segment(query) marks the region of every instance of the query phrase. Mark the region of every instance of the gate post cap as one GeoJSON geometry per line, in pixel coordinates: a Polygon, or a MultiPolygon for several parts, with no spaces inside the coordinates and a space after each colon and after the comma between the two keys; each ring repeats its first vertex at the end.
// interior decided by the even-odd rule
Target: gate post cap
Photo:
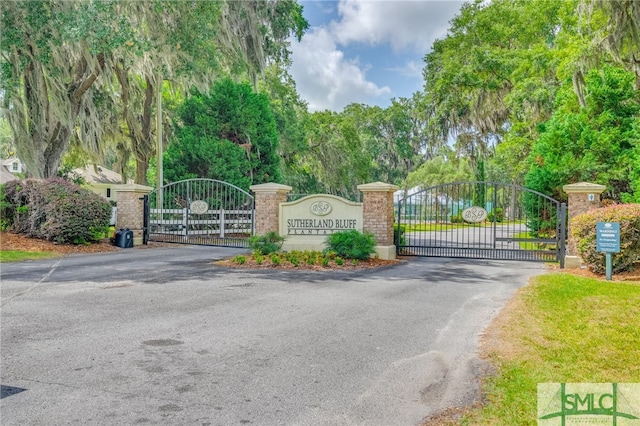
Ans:
{"type": "Polygon", "coordinates": [[[605,191],[606,187],[607,186],[598,184],[586,182],[581,182],[577,183],[565,185],[563,187],[564,192],[568,194],[573,193],[589,193],[600,194],[605,191]]]}
{"type": "Polygon", "coordinates": [[[139,184],[131,183],[127,184],[123,184],[115,186],[114,189],[115,192],[144,192],[148,193],[152,191],[153,189],[152,187],[139,184]]]}
{"type": "Polygon", "coordinates": [[[276,194],[286,194],[292,190],[291,186],[275,183],[264,183],[250,186],[250,190],[255,193],[276,194]]]}
{"type": "Polygon", "coordinates": [[[390,184],[382,182],[374,182],[372,183],[362,184],[357,186],[357,189],[363,192],[395,192],[400,188],[396,185],[390,184]]]}

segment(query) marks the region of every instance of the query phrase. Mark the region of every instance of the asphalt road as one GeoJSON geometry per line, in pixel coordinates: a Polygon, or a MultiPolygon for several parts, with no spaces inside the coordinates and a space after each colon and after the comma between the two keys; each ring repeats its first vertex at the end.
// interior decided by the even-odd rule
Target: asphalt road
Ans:
{"type": "Polygon", "coordinates": [[[145,424],[226,425],[417,425],[427,416],[452,405],[468,404],[478,397],[478,377],[486,369],[476,355],[479,335],[519,286],[525,285],[530,276],[545,272],[541,265],[534,263],[415,258],[393,267],[371,271],[327,272],[233,270],[217,266],[211,262],[243,251],[219,248],[186,246],[163,249],[130,249],[112,253],[1,265],[1,354],[0,381],[4,388],[0,407],[1,425],[122,425],[145,424]]]}

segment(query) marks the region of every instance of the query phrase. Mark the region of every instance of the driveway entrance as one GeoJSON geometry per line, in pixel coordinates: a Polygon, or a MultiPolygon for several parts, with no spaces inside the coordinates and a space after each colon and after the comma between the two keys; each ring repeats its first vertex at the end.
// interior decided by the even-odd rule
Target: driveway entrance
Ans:
{"type": "Polygon", "coordinates": [[[325,272],[227,269],[215,265],[213,261],[245,252],[237,249],[197,246],[180,246],[158,249],[133,248],[113,253],[1,265],[1,384],[16,392],[0,399],[3,425],[49,424],[118,425],[149,424],[188,425],[417,425],[427,416],[453,405],[469,404],[476,400],[484,363],[476,357],[480,334],[515,291],[532,276],[545,272],[540,263],[508,262],[417,257],[392,268],[366,271],[325,272]]]}

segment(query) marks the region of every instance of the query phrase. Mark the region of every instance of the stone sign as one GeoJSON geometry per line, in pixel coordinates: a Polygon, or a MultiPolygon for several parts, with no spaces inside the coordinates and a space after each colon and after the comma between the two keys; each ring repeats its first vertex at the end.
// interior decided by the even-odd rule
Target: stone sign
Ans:
{"type": "Polygon", "coordinates": [[[279,234],[285,237],[283,250],[321,250],[325,248],[324,242],[329,235],[335,232],[353,229],[363,231],[363,210],[362,203],[355,203],[339,197],[330,195],[312,195],[293,202],[281,203],[279,215],[280,219],[279,234]]]}
{"type": "Polygon", "coordinates": [[[478,223],[482,222],[487,219],[488,215],[487,211],[481,207],[477,206],[473,206],[466,209],[462,212],[462,217],[466,222],[471,223],[478,223]]]}

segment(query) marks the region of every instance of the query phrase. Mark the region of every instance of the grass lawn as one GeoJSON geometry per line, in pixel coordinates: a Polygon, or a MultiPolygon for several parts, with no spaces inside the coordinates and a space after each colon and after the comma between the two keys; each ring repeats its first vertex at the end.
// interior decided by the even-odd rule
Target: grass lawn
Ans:
{"type": "Polygon", "coordinates": [[[57,257],[59,256],[59,254],[50,252],[46,252],[14,250],[0,251],[0,263],[16,262],[28,260],[33,260],[57,257]]]}
{"type": "Polygon", "coordinates": [[[497,367],[497,374],[485,380],[484,387],[486,398],[485,406],[468,411],[459,424],[466,425],[537,425],[537,384],[549,382],[563,383],[594,382],[640,383],[640,282],[610,282],[562,273],[553,273],[534,278],[529,286],[520,289],[501,315],[487,331],[483,344],[485,352],[492,364],[497,367]]]}

